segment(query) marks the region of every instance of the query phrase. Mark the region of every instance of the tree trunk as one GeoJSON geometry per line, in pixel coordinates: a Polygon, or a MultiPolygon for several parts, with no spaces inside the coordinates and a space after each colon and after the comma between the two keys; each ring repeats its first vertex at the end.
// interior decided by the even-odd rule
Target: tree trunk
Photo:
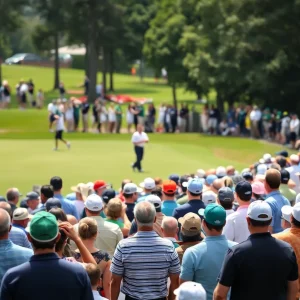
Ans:
{"type": "Polygon", "coordinates": [[[55,71],[54,78],[54,90],[59,88],[59,81],[60,83],[59,74],[59,34],[57,31],[54,36],[55,55],[54,70],[55,71]]]}
{"type": "Polygon", "coordinates": [[[2,87],[2,59],[0,56],[0,87],[2,87]]]}
{"type": "Polygon", "coordinates": [[[217,97],[217,107],[222,114],[224,111],[224,104],[223,97],[221,97],[221,94],[220,96],[218,92],[217,97]]]}
{"type": "Polygon", "coordinates": [[[140,75],[140,79],[142,83],[143,82],[144,76],[144,63],[143,56],[141,56],[140,65],[140,71],[139,69],[140,73],[139,71],[140,75]]]}
{"type": "Polygon", "coordinates": [[[95,90],[97,80],[98,62],[98,53],[96,43],[96,37],[95,26],[90,26],[89,28],[88,41],[88,48],[87,46],[88,52],[88,62],[89,80],[88,101],[90,103],[94,102],[96,98],[96,88],[95,90]]]}
{"type": "Polygon", "coordinates": [[[176,88],[176,84],[174,84],[176,83],[172,84],[172,88],[173,102],[174,107],[177,109],[177,101],[176,88]]]}
{"type": "Polygon", "coordinates": [[[85,56],[85,75],[88,77],[90,77],[89,70],[89,63],[88,56],[89,52],[88,47],[88,40],[85,44],[86,51],[85,56]]]}
{"type": "Polygon", "coordinates": [[[106,94],[107,88],[107,82],[106,78],[107,70],[107,52],[105,48],[103,46],[102,55],[102,75],[103,79],[102,80],[102,84],[103,96],[107,95],[106,94]]]}
{"type": "Polygon", "coordinates": [[[114,83],[113,79],[114,71],[114,53],[113,48],[110,49],[109,58],[109,72],[110,84],[109,91],[112,92],[114,91],[114,83]]]}

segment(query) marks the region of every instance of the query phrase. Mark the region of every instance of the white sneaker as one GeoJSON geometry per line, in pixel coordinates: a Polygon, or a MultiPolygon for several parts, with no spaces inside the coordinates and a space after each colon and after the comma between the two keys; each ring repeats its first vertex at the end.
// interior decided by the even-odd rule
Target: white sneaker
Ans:
{"type": "Polygon", "coordinates": [[[68,143],[66,144],[68,149],[72,148],[71,147],[71,143],[70,142],[66,142],[68,143]]]}

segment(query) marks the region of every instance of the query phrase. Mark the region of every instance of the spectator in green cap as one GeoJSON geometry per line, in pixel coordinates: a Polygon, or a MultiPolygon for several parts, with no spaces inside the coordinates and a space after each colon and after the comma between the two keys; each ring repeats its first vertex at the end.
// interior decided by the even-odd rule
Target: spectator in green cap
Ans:
{"type": "Polygon", "coordinates": [[[180,284],[181,284],[187,281],[193,281],[202,284],[207,293],[207,300],[212,300],[214,290],[217,284],[216,278],[218,277],[223,263],[224,258],[229,248],[230,248],[237,243],[227,240],[226,237],[221,233],[226,222],[226,211],[222,206],[215,204],[210,204],[204,209],[200,209],[198,213],[203,217],[202,224],[202,228],[204,231],[206,236],[204,240],[196,246],[186,249],[183,258],[180,277],[180,284]]]}

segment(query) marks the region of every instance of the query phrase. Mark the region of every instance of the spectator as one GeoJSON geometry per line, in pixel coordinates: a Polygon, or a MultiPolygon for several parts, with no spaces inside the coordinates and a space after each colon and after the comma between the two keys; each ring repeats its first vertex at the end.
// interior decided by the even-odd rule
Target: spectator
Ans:
{"type": "Polygon", "coordinates": [[[245,180],[249,182],[251,184],[253,183],[254,177],[253,179],[253,174],[249,171],[245,171],[247,172],[244,172],[241,174],[244,179],[245,180]]]}
{"type": "MultiPolygon", "coordinates": [[[[282,218],[281,225],[283,229],[283,231],[289,230],[291,227],[291,219],[293,207],[292,207],[288,205],[284,205],[281,210],[282,214],[282,218]]],[[[273,235],[274,236],[277,234],[273,235]]]]}
{"type": "Polygon", "coordinates": [[[65,114],[65,118],[66,122],[67,132],[73,132],[74,130],[74,109],[73,104],[71,100],[69,100],[66,104],[65,114]]]}
{"type": "Polygon", "coordinates": [[[181,236],[182,242],[178,242],[179,246],[179,247],[176,248],[181,264],[184,253],[187,249],[194,246],[198,244],[202,241],[201,226],[201,218],[196,214],[192,213],[188,213],[183,217],[178,220],[178,221],[181,225],[181,236]]]}
{"type": "Polygon", "coordinates": [[[180,193],[178,194],[176,198],[177,198],[177,204],[181,205],[186,203],[188,202],[187,189],[187,183],[189,179],[189,176],[185,175],[183,176],[181,176],[179,182],[180,193]]]}
{"type": "Polygon", "coordinates": [[[107,300],[109,299],[100,296],[98,291],[97,289],[101,282],[100,278],[101,274],[100,268],[96,265],[90,263],[88,264],[84,264],[84,267],[90,279],[94,300],[107,300]]]}
{"type": "Polygon", "coordinates": [[[217,178],[218,180],[218,177],[214,174],[210,174],[206,176],[205,181],[204,192],[208,190],[211,190],[211,187],[213,183],[217,178]]]}
{"type": "Polygon", "coordinates": [[[94,182],[94,190],[97,195],[101,197],[106,188],[109,186],[105,181],[101,180],[96,180],[98,181],[94,182]]]}
{"type": "MultiPolygon", "coordinates": [[[[9,238],[9,233],[11,230],[11,222],[10,217],[6,210],[0,208],[0,266],[1,264],[0,271],[0,282],[1,282],[6,271],[23,263],[28,261],[33,254],[32,250],[14,244],[9,238]]],[[[12,298],[6,297],[0,297],[1,300],[10,299],[12,298]]]]}
{"type": "Polygon", "coordinates": [[[272,210],[272,221],[270,225],[269,231],[272,233],[278,233],[282,231],[283,229],[281,226],[281,208],[285,205],[290,205],[290,202],[280,193],[279,189],[281,181],[281,176],[280,172],[274,169],[271,169],[267,171],[265,181],[265,189],[267,193],[267,197],[265,201],[269,204],[272,210]]]}
{"type": "Polygon", "coordinates": [[[116,119],[116,133],[118,133],[119,135],[121,128],[122,124],[122,120],[123,116],[122,109],[121,105],[117,104],[115,107],[116,119]]]}
{"type": "Polygon", "coordinates": [[[35,86],[32,80],[33,79],[30,79],[27,85],[28,87],[29,100],[33,108],[34,107],[36,106],[36,100],[34,98],[34,88],[35,86]]]}
{"type": "Polygon", "coordinates": [[[148,107],[147,117],[147,121],[149,129],[149,132],[155,132],[155,123],[156,111],[155,107],[151,102],[148,107]]]}
{"type": "Polygon", "coordinates": [[[126,183],[123,189],[123,196],[125,199],[125,203],[127,207],[126,210],[126,214],[130,222],[132,222],[134,218],[134,213],[133,213],[136,200],[138,199],[138,190],[137,186],[133,183],[126,183]]]}
{"type": "Polygon", "coordinates": [[[191,282],[186,282],[182,284],[179,288],[174,291],[174,293],[177,297],[176,296],[176,300],[189,300],[193,299],[202,300],[206,300],[206,292],[201,284],[194,282],[189,281],[191,282]]]}
{"type": "Polygon", "coordinates": [[[282,195],[290,201],[290,202],[292,206],[295,202],[296,198],[297,195],[295,191],[291,189],[290,188],[288,185],[290,178],[290,173],[285,169],[283,169],[280,171],[281,175],[281,182],[279,190],[282,195]]]}
{"type": "Polygon", "coordinates": [[[229,215],[226,219],[226,225],[224,226],[223,233],[227,239],[235,242],[240,243],[244,241],[249,237],[250,233],[248,229],[246,218],[247,214],[247,210],[249,206],[252,195],[252,188],[249,182],[243,181],[236,185],[235,191],[236,199],[239,205],[237,211],[229,215]]]}
{"type": "Polygon", "coordinates": [[[114,132],[116,123],[116,114],[115,107],[113,103],[111,103],[108,109],[108,118],[109,132],[112,133],[114,132]]]}
{"type": "Polygon", "coordinates": [[[138,103],[136,108],[137,108],[138,113],[137,116],[138,120],[138,124],[144,125],[145,119],[145,115],[144,106],[142,104],[138,103]]]}
{"type": "Polygon", "coordinates": [[[81,106],[82,120],[83,128],[82,132],[88,132],[88,128],[89,114],[90,104],[86,101],[84,102],[83,102],[81,106]]]}
{"type": "Polygon", "coordinates": [[[184,283],[184,282],[193,280],[198,283],[202,284],[207,293],[207,300],[212,300],[214,290],[217,283],[216,279],[221,269],[224,258],[228,249],[232,247],[235,243],[227,240],[225,236],[222,234],[222,230],[226,221],[226,213],[224,208],[216,204],[210,204],[204,209],[199,210],[199,214],[203,216],[202,225],[207,237],[199,244],[186,250],[186,251],[183,257],[180,279],[180,284],[184,283]]]}
{"type": "Polygon", "coordinates": [[[32,214],[35,210],[40,208],[41,206],[40,201],[40,197],[38,193],[32,191],[26,194],[26,198],[22,201],[25,205],[25,206],[28,210],[29,214],[32,214]]]}
{"type": "Polygon", "coordinates": [[[26,233],[25,229],[27,226],[29,222],[29,214],[27,210],[28,209],[22,208],[18,208],[14,211],[13,216],[13,226],[22,230],[26,233]]]}
{"type": "Polygon", "coordinates": [[[49,198],[46,203],[45,208],[46,206],[46,211],[48,212],[53,208],[62,208],[62,206],[60,200],[56,198],[49,198]]]}
{"type": "MultiPolygon", "coordinates": [[[[28,240],[27,235],[28,234],[25,234],[24,230],[12,226],[10,231],[9,234],[9,241],[10,239],[13,243],[14,244],[25,248],[32,249],[31,245],[28,240]]],[[[11,221],[12,219],[12,212],[10,204],[6,202],[0,202],[0,209],[4,209],[9,214],[11,221]]],[[[1,279],[0,281],[1,283],[1,279]]]]}
{"type": "Polygon", "coordinates": [[[161,227],[163,235],[163,237],[171,241],[172,242],[175,249],[179,247],[179,244],[177,243],[178,237],[178,232],[179,228],[178,227],[178,223],[176,219],[172,217],[164,217],[162,221],[161,227]]]}
{"type": "Polygon", "coordinates": [[[217,199],[217,195],[213,192],[208,190],[207,192],[206,190],[206,192],[202,194],[202,200],[206,208],[207,205],[211,203],[215,203],[217,199]]]}
{"type": "Polygon", "coordinates": [[[48,199],[53,198],[54,194],[53,187],[50,185],[43,185],[41,188],[40,193],[41,191],[40,197],[41,203],[40,207],[36,209],[32,212],[30,213],[33,215],[38,212],[41,211],[46,211],[46,203],[48,199]]]}
{"type": "Polygon", "coordinates": [[[76,208],[78,216],[81,216],[83,212],[84,208],[84,202],[85,202],[87,197],[92,193],[92,189],[90,188],[88,184],[80,183],[76,186],[71,187],[71,189],[74,193],[75,191],[76,198],[73,202],[76,208]]]}
{"type": "Polygon", "coordinates": [[[119,190],[119,194],[118,196],[121,200],[123,203],[125,200],[125,199],[123,195],[123,191],[124,187],[127,183],[131,183],[133,182],[129,179],[126,179],[122,180],[121,184],[121,188],[119,190]]]}
{"type": "Polygon", "coordinates": [[[217,111],[214,105],[212,105],[209,111],[208,127],[210,134],[215,134],[217,132],[218,120],[217,111]]]}
{"type": "Polygon", "coordinates": [[[162,190],[163,188],[163,194],[162,213],[167,216],[171,216],[173,215],[174,209],[178,207],[178,205],[176,202],[175,195],[177,188],[177,186],[175,182],[171,180],[165,180],[164,182],[163,180],[163,185],[162,190]]]}
{"type": "Polygon", "coordinates": [[[135,206],[134,213],[138,228],[138,232],[133,237],[123,240],[119,243],[114,255],[111,268],[112,275],[111,292],[111,300],[117,300],[119,296],[121,282],[123,278],[122,292],[126,295],[127,299],[165,299],[168,295],[168,289],[167,284],[168,278],[170,278],[169,299],[172,299],[174,290],[178,287],[178,279],[180,271],[180,264],[178,256],[171,242],[158,236],[153,230],[153,225],[156,213],[155,208],[151,203],[145,201],[140,203],[135,206]],[[164,253],[164,259],[162,260],[161,253],[164,253]]]}
{"type": "Polygon", "coordinates": [[[189,110],[186,104],[182,103],[181,106],[181,108],[179,112],[179,131],[182,132],[186,132],[187,128],[189,114],[189,110]]]}
{"type": "Polygon", "coordinates": [[[168,110],[168,111],[170,118],[171,132],[174,133],[175,133],[175,132],[177,128],[177,120],[178,114],[177,109],[174,105],[170,105],[170,106],[168,110]]]}
{"type": "Polygon", "coordinates": [[[143,182],[141,184],[140,182],[140,187],[143,188],[143,192],[141,194],[142,196],[137,199],[137,203],[144,201],[147,196],[151,194],[152,190],[156,187],[154,179],[150,178],[145,178],[143,182]]]}
{"type": "Polygon", "coordinates": [[[122,233],[118,225],[106,221],[99,215],[103,209],[103,203],[101,199],[98,195],[93,194],[88,196],[85,204],[85,210],[87,217],[91,217],[93,219],[97,221],[99,234],[95,242],[95,246],[100,249],[106,251],[112,256],[118,243],[123,237],[122,233]]]}
{"type": "Polygon", "coordinates": [[[184,185],[187,185],[187,190],[188,202],[174,209],[173,215],[177,220],[182,217],[186,215],[187,213],[192,212],[197,214],[200,208],[205,208],[205,206],[202,200],[202,195],[203,185],[200,179],[196,178],[190,180],[189,181],[189,182],[184,185]]]}
{"type": "MultiPolygon", "coordinates": [[[[153,228],[156,233],[161,237],[163,237],[162,229],[161,228],[162,222],[165,216],[162,214],[161,209],[162,202],[160,198],[158,196],[154,195],[150,195],[146,197],[145,201],[149,202],[153,204],[156,210],[156,219],[154,225],[153,223],[153,228]]],[[[133,219],[129,235],[132,235],[136,233],[137,231],[137,226],[136,221],[137,220],[133,219]]]]}
{"type": "Polygon", "coordinates": [[[236,170],[235,170],[234,166],[227,166],[226,170],[227,174],[227,176],[234,176],[236,174],[236,170]]]}
{"type": "Polygon", "coordinates": [[[250,114],[251,126],[251,136],[254,138],[260,138],[259,124],[261,120],[262,114],[259,108],[255,105],[253,108],[253,109],[250,114]]]}
{"type": "Polygon", "coordinates": [[[265,188],[263,183],[259,181],[254,181],[256,182],[253,182],[251,186],[252,186],[252,197],[251,202],[258,200],[264,200],[266,196],[265,194],[266,194],[265,188]]]}
{"type": "Polygon", "coordinates": [[[299,156],[294,154],[290,156],[290,160],[291,166],[285,169],[290,173],[290,178],[293,182],[294,180],[295,186],[294,190],[298,195],[300,192],[300,181],[298,173],[300,172],[299,160],[299,156]]]}
{"type": "Polygon", "coordinates": [[[298,138],[299,134],[300,123],[297,115],[296,114],[292,114],[290,124],[290,141],[292,149],[293,149],[295,148],[295,144],[298,138]]]}
{"type": "Polygon", "coordinates": [[[54,192],[54,197],[60,200],[62,207],[62,208],[66,214],[70,214],[74,216],[78,221],[79,219],[79,218],[76,207],[75,206],[71,201],[67,200],[63,197],[61,193],[63,186],[63,182],[61,178],[57,176],[51,177],[50,184],[53,188],[54,192]]]}
{"type": "Polygon", "coordinates": [[[113,189],[107,189],[102,193],[102,197],[101,197],[104,203],[104,207],[106,207],[110,200],[116,197],[116,191],[113,189]]]}
{"type": "Polygon", "coordinates": [[[11,206],[12,212],[13,213],[15,209],[16,209],[19,202],[19,198],[21,195],[18,189],[16,188],[11,188],[9,189],[8,189],[6,194],[6,198],[8,202],[11,206]]]}
{"type": "Polygon", "coordinates": [[[226,217],[234,213],[233,207],[234,197],[233,191],[228,187],[223,187],[218,191],[218,195],[217,200],[218,198],[218,203],[225,209],[226,213],[226,217]]]}
{"type": "Polygon", "coordinates": [[[217,179],[215,180],[214,180],[210,188],[210,190],[216,194],[218,194],[219,189],[223,187],[224,187],[224,183],[222,179],[217,179]]]}
{"type": "Polygon", "coordinates": [[[251,235],[246,241],[229,249],[222,268],[219,278],[219,282],[215,290],[214,295],[214,300],[225,300],[231,287],[231,299],[238,299],[249,300],[255,299],[259,300],[272,299],[296,299],[296,295],[298,291],[298,268],[295,254],[291,246],[287,243],[275,239],[268,231],[272,218],[272,210],[267,204],[262,201],[255,201],[249,206],[247,214],[247,222],[251,235]]]}
{"type": "Polygon", "coordinates": [[[73,300],[93,300],[90,282],[86,272],[80,265],[70,263],[64,260],[59,258],[55,251],[55,244],[60,240],[60,235],[56,218],[47,212],[42,211],[34,215],[30,225],[30,230],[29,237],[30,241],[33,245],[35,255],[31,257],[30,262],[25,263],[9,270],[5,275],[2,282],[0,294],[0,299],[29,299],[33,300],[37,299],[41,299],[41,294],[37,292],[37,288],[42,291],[48,291],[43,294],[43,299],[48,300],[58,299],[73,300]]]}
{"type": "MultiPolygon", "coordinates": [[[[98,230],[97,221],[91,218],[84,218],[79,222],[78,229],[78,233],[80,238],[87,249],[91,254],[95,260],[100,269],[102,276],[102,285],[106,297],[110,298],[110,291],[111,271],[110,273],[111,258],[109,254],[101,249],[95,247],[95,242],[97,239],[98,234],[98,230]]],[[[77,249],[74,254],[74,258],[79,262],[83,262],[83,258],[79,250],[77,249]]]]}

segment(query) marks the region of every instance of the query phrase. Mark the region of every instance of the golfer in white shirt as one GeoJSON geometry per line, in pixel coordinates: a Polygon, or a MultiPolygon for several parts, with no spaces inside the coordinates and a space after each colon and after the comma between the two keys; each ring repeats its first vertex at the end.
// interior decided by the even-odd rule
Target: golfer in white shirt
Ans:
{"type": "Polygon", "coordinates": [[[149,141],[148,135],[144,132],[143,131],[143,127],[142,125],[138,125],[137,128],[137,130],[133,135],[131,140],[134,145],[134,149],[136,156],[136,162],[132,164],[132,166],[133,170],[138,169],[139,172],[143,172],[141,165],[141,161],[142,161],[144,154],[144,147],[145,143],[148,143],[149,141]]]}

